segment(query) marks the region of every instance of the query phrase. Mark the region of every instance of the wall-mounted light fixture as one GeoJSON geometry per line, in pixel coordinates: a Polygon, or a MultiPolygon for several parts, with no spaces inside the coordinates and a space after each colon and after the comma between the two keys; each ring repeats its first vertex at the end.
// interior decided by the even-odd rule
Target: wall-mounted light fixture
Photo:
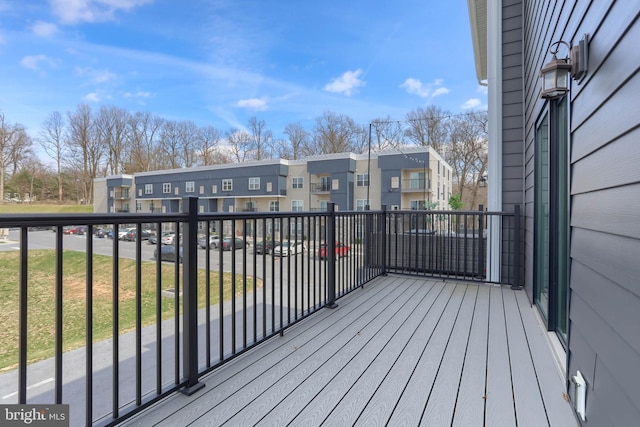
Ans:
{"type": "Polygon", "coordinates": [[[486,173],[485,172],[478,180],[478,186],[481,187],[487,187],[488,181],[486,173]]]}
{"type": "Polygon", "coordinates": [[[585,76],[587,72],[588,58],[588,34],[585,34],[576,46],[573,47],[566,42],[561,40],[551,44],[549,51],[553,56],[551,61],[544,65],[540,73],[542,80],[542,85],[541,98],[546,99],[551,99],[563,96],[569,91],[569,74],[575,80],[579,80],[585,76]],[[556,57],[562,45],[567,47],[569,54],[567,57],[559,59],[556,57]]]}

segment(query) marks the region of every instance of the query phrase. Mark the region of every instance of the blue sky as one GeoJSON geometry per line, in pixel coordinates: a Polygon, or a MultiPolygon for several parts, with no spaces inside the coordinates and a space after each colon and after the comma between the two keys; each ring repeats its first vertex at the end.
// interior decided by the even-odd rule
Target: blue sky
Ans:
{"type": "Polygon", "coordinates": [[[325,0],[321,2],[289,0],[0,0],[0,108],[9,123],[23,123],[34,138],[51,111],[72,112],[83,101],[96,110],[102,105],[115,105],[131,112],[144,111],[172,120],[193,120],[198,126],[212,125],[223,131],[245,127],[249,118],[258,117],[279,139],[286,124],[298,122],[311,131],[317,117],[326,111],[348,115],[363,126],[374,119],[389,116],[400,121],[409,111],[434,104],[455,113],[486,108],[486,93],[476,80],[466,1],[408,0],[325,0]]]}

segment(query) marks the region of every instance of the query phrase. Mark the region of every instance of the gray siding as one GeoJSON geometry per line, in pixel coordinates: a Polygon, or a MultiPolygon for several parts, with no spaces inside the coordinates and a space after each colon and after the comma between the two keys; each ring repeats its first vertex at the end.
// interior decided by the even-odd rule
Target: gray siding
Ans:
{"type": "Polygon", "coordinates": [[[640,336],[637,327],[640,322],[640,169],[640,115],[637,107],[640,103],[640,56],[637,52],[637,42],[640,38],[640,26],[637,22],[640,6],[639,2],[571,1],[549,2],[545,0],[528,1],[525,7],[524,83],[525,97],[525,142],[526,264],[526,282],[531,290],[533,282],[533,242],[534,146],[535,124],[546,104],[539,96],[540,88],[538,73],[544,63],[551,59],[546,50],[553,41],[562,40],[576,44],[586,32],[590,35],[588,74],[580,83],[573,81],[570,96],[571,152],[571,280],[569,347],[569,374],[579,369],[588,381],[587,420],[583,425],[636,425],[640,415],[640,397],[635,388],[640,381],[640,336]]]}

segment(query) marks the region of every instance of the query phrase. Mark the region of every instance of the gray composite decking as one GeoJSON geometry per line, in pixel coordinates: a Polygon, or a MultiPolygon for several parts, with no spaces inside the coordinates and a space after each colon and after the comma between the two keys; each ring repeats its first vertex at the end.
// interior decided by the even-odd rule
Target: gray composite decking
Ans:
{"type": "Polygon", "coordinates": [[[173,395],[125,422],[124,425],[164,426],[209,425],[249,426],[254,425],[277,426],[423,425],[432,426],[573,426],[578,425],[564,394],[564,386],[545,335],[524,293],[503,287],[398,276],[378,278],[338,301],[338,308],[324,310],[287,330],[283,337],[276,337],[239,357],[203,378],[204,388],[191,396],[173,395]]]}

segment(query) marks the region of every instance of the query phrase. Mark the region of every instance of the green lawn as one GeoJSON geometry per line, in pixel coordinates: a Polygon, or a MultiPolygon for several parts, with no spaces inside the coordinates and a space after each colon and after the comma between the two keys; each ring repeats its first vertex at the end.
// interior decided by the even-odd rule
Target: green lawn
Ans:
{"type": "MultiPolygon", "coordinates": [[[[55,343],[55,254],[53,250],[31,250],[28,259],[28,359],[30,363],[53,356],[55,343]]],[[[15,368],[18,362],[19,312],[19,277],[20,265],[19,252],[0,252],[0,326],[0,372],[15,368]]],[[[84,253],[73,251],[65,251],[63,257],[63,347],[65,351],[84,346],[86,338],[86,262],[84,253]]],[[[93,255],[93,341],[99,341],[112,337],[113,290],[112,279],[112,257],[93,255]]],[[[122,334],[135,328],[136,308],[136,272],[134,260],[121,259],[119,265],[119,330],[122,334]]],[[[156,321],[155,314],[157,297],[156,286],[156,262],[142,262],[142,319],[145,326],[156,321]]],[[[166,290],[175,288],[174,279],[175,270],[173,264],[162,264],[161,287],[166,290]]],[[[174,298],[161,297],[162,319],[174,317],[174,298]]],[[[211,271],[211,304],[217,304],[219,297],[219,274],[211,271]]],[[[198,279],[199,307],[205,307],[205,272],[200,269],[198,279]]],[[[231,274],[224,273],[223,278],[224,300],[231,298],[231,274]]],[[[242,276],[236,276],[236,287],[242,288],[242,276]]],[[[247,289],[253,289],[252,279],[247,278],[247,289]]]]}
{"type": "Polygon", "coordinates": [[[46,204],[16,203],[0,203],[0,214],[31,213],[93,213],[93,205],[68,205],[46,204]]]}

